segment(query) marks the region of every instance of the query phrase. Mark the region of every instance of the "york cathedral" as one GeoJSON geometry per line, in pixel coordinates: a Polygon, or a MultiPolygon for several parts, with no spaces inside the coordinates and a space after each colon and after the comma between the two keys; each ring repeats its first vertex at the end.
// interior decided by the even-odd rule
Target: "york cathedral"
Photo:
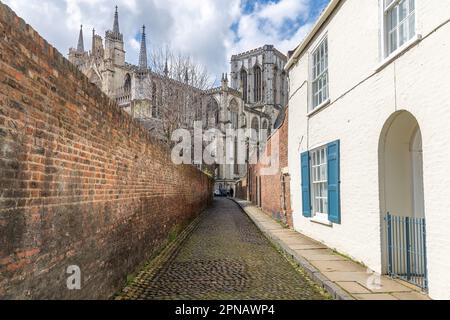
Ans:
{"type": "MultiPolygon", "coordinates": [[[[216,128],[224,134],[229,129],[239,129],[252,128],[260,135],[258,139],[265,141],[266,137],[261,136],[263,132],[272,132],[282,120],[288,99],[288,91],[287,76],[283,68],[287,62],[287,57],[272,46],[268,45],[246,52],[231,56],[231,74],[223,74],[220,86],[205,89],[196,87],[190,76],[190,72],[186,69],[181,78],[175,79],[169,71],[170,65],[167,59],[163,70],[152,70],[148,62],[145,25],[142,27],[139,60],[138,66],[127,63],[123,35],[120,31],[118,8],[116,6],[112,30],[106,31],[104,39],[93,30],[92,35],[92,45],[89,51],[85,49],[83,31],[81,26],[77,47],[69,49],[69,60],[75,65],[95,84],[112,99],[116,100],[118,105],[139,121],[158,139],[167,139],[170,132],[179,127],[192,129],[195,121],[202,121],[205,129],[216,128]]],[[[246,175],[246,165],[227,165],[220,165],[215,169],[216,189],[227,190],[234,188],[237,180],[246,175]]]]}

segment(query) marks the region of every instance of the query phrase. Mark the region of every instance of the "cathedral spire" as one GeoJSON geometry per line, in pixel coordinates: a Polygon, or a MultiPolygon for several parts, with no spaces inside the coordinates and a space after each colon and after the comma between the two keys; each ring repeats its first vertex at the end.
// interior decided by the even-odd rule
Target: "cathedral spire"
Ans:
{"type": "Polygon", "coordinates": [[[78,41],[77,50],[79,53],[83,53],[84,51],[84,47],[83,30],[83,25],[81,25],[80,30],[79,37],[78,41]]]}
{"type": "Polygon", "coordinates": [[[146,41],[145,24],[142,29],[141,45],[140,50],[139,63],[139,67],[142,71],[143,70],[147,69],[147,52],[146,41]]]}
{"type": "Polygon", "coordinates": [[[118,34],[120,33],[119,24],[118,10],[118,6],[116,6],[115,9],[114,21],[113,30],[114,33],[118,34]]]}

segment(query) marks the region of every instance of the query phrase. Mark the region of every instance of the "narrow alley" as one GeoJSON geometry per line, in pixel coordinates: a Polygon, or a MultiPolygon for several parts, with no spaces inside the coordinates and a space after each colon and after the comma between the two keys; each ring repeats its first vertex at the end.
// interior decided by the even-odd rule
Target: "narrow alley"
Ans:
{"type": "Polygon", "coordinates": [[[241,209],[231,200],[221,198],[215,200],[213,206],[206,211],[193,231],[171,257],[161,262],[157,272],[141,272],[137,277],[124,291],[118,298],[123,299],[160,300],[208,300],[219,299],[310,300],[327,299],[315,285],[292,266],[290,262],[283,257],[262,234],[241,209]]]}

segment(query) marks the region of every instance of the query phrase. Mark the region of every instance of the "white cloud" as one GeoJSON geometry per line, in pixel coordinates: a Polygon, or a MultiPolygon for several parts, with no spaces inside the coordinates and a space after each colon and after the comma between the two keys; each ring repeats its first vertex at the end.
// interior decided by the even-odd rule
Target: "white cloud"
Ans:
{"type": "Polygon", "coordinates": [[[310,29],[311,25],[311,5],[314,0],[281,0],[278,2],[270,2],[260,5],[256,5],[254,9],[251,13],[242,15],[239,20],[239,25],[237,32],[238,42],[230,45],[229,50],[237,52],[244,51],[266,44],[272,44],[281,51],[285,53],[290,50],[296,47],[310,29]]]}
{"type": "Polygon", "coordinates": [[[270,3],[262,8],[260,12],[258,12],[258,16],[262,18],[270,19],[276,26],[280,26],[285,19],[296,20],[300,16],[304,18],[308,18],[307,17],[309,6],[309,1],[305,0],[283,0],[277,3],[270,3]]]}
{"type": "Polygon", "coordinates": [[[113,2],[109,0],[2,0],[14,10],[63,53],[67,53],[69,48],[76,46],[80,23],[84,25],[85,48],[89,48],[91,43],[91,31],[93,27],[103,37],[105,31],[112,28],[114,9],[115,4],[119,5],[120,27],[126,40],[127,60],[136,64],[139,51],[139,39],[135,39],[144,23],[147,27],[149,49],[167,44],[182,52],[190,54],[198,61],[206,65],[214,76],[228,70],[230,55],[267,44],[273,44],[282,51],[286,52],[296,46],[304,36],[310,25],[310,3],[315,0],[281,0],[277,2],[269,2],[256,5],[252,13],[243,13],[244,0],[191,0],[187,1],[171,0],[117,0],[113,2]],[[286,35],[285,28],[287,22],[294,31],[286,35]],[[229,27],[238,23],[237,32],[233,32],[229,27]]]}

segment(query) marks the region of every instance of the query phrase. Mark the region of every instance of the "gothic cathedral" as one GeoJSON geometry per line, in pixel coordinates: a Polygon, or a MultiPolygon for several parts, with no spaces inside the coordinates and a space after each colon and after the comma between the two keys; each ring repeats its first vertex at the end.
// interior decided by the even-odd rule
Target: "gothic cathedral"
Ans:
{"type": "MultiPolygon", "coordinates": [[[[164,102],[168,95],[182,96],[184,100],[195,101],[189,110],[184,109],[184,115],[179,127],[192,128],[194,121],[203,121],[205,129],[213,127],[224,133],[229,129],[253,128],[258,132],[270,132],[276,128],[284,114],[288,99],[288,83],[284,68],[288,57],[270,45],[235,55],[231,57],[231,75],[229,80],[228,74],[223,74],[221,86],[203,91],[190,85],[187,70],[184,81],[178,81],[170,78],[167,63],[162,74],[152,71],[148,64],[145,26],[142,27],[141,44],[138,66],[126,62],[123,34],[120,32],[118,8],[116,7],[112,30],[106,31],[104,40],[92,30],[92,46],[89,52],[85,50],[82,26],[80,31],[77,48],[69,49],[69,60],[75,65],[95,84],[106,94],[117,101],[118,105],[139,121],[153,134],[159,139],[164,135],[165,119],[162,115],[164,102]],[[165,90],[168,84],[171,90],[165,90]]],[[[228,190],[235,187],[236,181],[246,175],[246,165],[233,165],[227,164],[218,166],[215,173],[217,189],[228,190]]],[[[258,139],[262,141],[267,139],[261,135],[258,139]]]]}

